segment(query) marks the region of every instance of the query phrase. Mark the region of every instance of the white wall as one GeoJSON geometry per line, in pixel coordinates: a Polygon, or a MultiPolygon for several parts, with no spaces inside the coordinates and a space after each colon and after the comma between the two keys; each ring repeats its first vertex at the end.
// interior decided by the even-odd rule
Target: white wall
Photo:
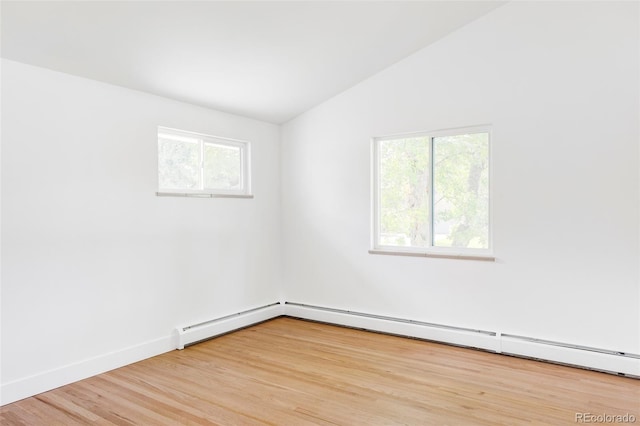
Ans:
{"type": "Polygon", "coordinates": [[[629,352],[640,353],[640,201],[638,3],[515,2],[505,6],[282,126],[282,147],[279,127],[9,61],[2,60],[2,355],[2,387],[24,395],[44,384],[58,385],[105,368],[171,349],[173,327],[283,300],[520,335],[629,352]],[[371,136],[492,123],[495,263],[369,255],[369,141],[371,136]],[[156,198],[156,127],[160,125],[253,141],[255,200],[156,198]]]}
{"type": "Polygon", "coordinates": [[[288,301],[506,333],[634,353],[640,353],[639,294],[639,78],[638,4],[605,2],[514,2],[502,7],[284,125],[283,130],[282,178],[285,293],[288,301]],[[369,149],[372,136],[484,124],[493,124],[492,154],[495,263],[488,262],[368,255],[370,218],[369,149]]]}
{"type": "Polygon", "coordinates": [[[175,326],[229,314],[275,302],[281,280],[279,158],[279,127],[56,72],[2,60],[2,386],[62,369],[57,381],[64,380],[65,371],[80,371],[83,363],[101,357],[134,351],[142,358],[170,348],[170,339],[175,326]],[[254,199],[193,199],[156,197],[157,183],[157,125],[252,141],[254,199]]]}

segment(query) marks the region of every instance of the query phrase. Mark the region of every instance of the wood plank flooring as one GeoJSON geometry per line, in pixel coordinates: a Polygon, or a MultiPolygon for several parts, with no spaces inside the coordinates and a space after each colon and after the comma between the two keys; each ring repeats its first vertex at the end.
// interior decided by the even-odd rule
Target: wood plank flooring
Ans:
{"type": "Polygon", "coordinates": [[[576,413],[590,413],[594,415],[633,415],[640,424],[640,380],[633,379],[443,345],[287,318],[279,318],[181,350],[174,351],[5,406],[0,409],[0,424],[5,425],[266,425],[469,425],[576,424],[576,413]]]}

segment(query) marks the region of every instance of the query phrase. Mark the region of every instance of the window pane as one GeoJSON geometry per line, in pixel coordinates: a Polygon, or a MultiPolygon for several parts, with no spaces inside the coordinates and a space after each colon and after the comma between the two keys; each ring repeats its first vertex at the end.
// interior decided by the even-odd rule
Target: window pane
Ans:
{"type": "Polygon", "coordinates": [[[433,138],[434,174],[434,234],[433,245],[441,247],[472,248],[488,248],[489,220],[489,140],[488,133],[477,133],[433,138]]]}
{"type": "Polygon", "coordinates": [[[379,202],[379,245],[388,246],[403,246],[424,247],[429,245],[429,232],[428,211],[429,195],[427,191],[429,167],[429,140],[425,137],[410,138],[380,141],[379,146],[380,197],[379,202]]]}
{"type": "Polygon", "coordinates": [[[167,138],[159,137],[158,141],[159,179],[159,187],[165,189],[199,189],[200,185],[200,144],[196,141],[177,140],[167,138]]]}
{"type": "Polygon", "coordinates": [[[204,146],[204,181],[205,189],[243,189],[242,174],[242,155],[240,147],[218,145],[207,143],[204,146]]]}

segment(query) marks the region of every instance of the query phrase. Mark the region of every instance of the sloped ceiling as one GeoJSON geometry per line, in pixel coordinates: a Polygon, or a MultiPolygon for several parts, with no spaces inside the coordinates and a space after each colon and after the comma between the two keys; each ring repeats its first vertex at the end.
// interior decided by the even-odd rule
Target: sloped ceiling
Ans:
{"type": "Polygon", "coordinates": [[[82,1],[47,2],[3,1],[1,5],[1,54],[4,58],[68,73],[273,123],[283,123],[496,8],[505,2],[490,1],[335,2],[276,2],[144,1],[140,2],[82,1]]]}

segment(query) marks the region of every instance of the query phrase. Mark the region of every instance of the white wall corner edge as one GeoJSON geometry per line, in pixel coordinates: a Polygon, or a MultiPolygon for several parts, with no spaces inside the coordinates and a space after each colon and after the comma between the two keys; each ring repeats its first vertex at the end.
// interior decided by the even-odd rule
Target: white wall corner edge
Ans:
{"type": "Polygon", "coordinates": [[[0,388],[0,405],[5,405],[32,396],[127,365],[174,350],[175,346],[173,336],[167,336],[123,349],[50,370],[2,384],[0,388]]]}

